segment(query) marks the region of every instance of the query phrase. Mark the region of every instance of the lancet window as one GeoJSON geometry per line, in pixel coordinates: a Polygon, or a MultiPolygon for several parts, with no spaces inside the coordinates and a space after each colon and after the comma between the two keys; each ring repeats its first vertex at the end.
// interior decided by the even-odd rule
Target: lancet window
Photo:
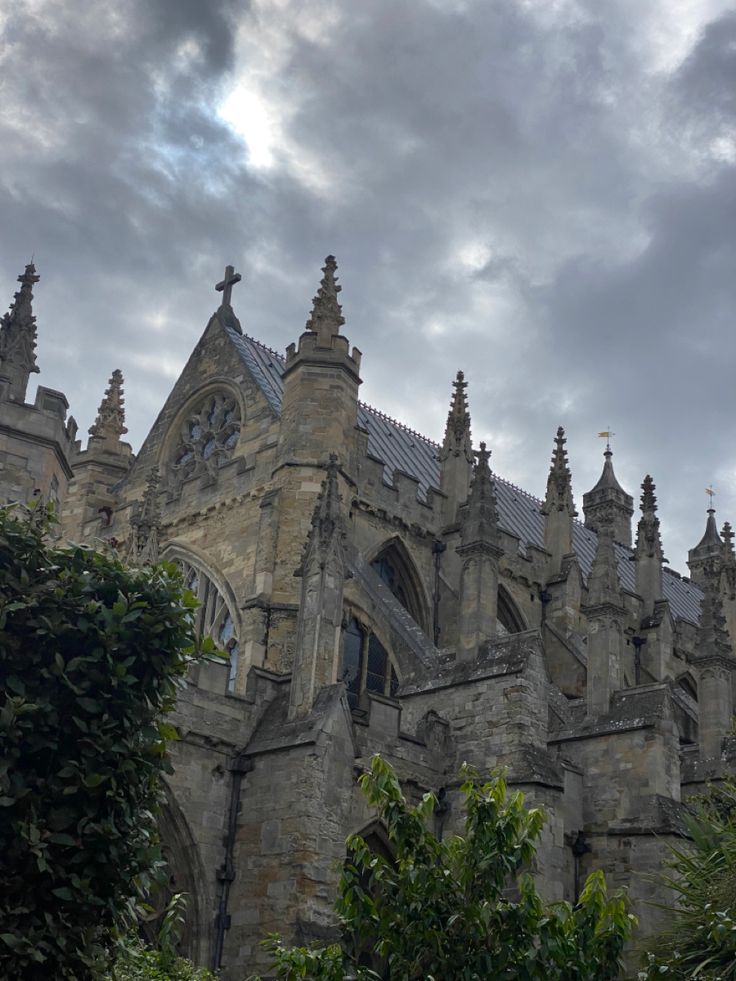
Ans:
{"type": "Polygon", "coordinates": [[[391,696],[395,695],[398,688],[398,678],[387,652],[376,635],[364,626],[356,619],[352,618],[343,632],[343,654],[341,679],[345,682],[349,704],[352,709],[358,708],[360,697],[363,691],[368,691],[391,696]]]}
{"type": "Polygon", "coordinates": [[[240,408],[237,399],[230,393],[221,391],[208,394],[187,413],[180,426],[179,436],[171,461],[172,474],[177,482],[202,474],[215,475],[218,468],[232,456],[239,438],[241,425],[240,408]]]}
{"type": "Polygon", "coordinates": [[[175,560],[183,572],[185,585],[195,596],[200,604],[196,612],[196,630],[198,635],[211,637],[218,648],[228,654],[230,665],[228,680],[228,691],[234,690],[239,650],[239,644],[235,619],[227,601],[210,576],[202,569],[183,559],[179,558],[175,560]]]}

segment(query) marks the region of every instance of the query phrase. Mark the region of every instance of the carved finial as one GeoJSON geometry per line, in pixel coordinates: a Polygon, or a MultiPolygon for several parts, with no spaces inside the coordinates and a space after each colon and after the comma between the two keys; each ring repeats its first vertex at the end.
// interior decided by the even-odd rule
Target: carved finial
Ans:
{"type": "Polygon", "coordinates": [[[331,338],[340,333],[340,328],[345,324],[345,319],[342,315],[342,309],[337,297],[342,288],[336,281],[337,264],[334,256],[328,255],[325,260],[320,288],[313,300],[313,308],[310,316],[306,323],[306,330],[317,333],[319,339],[324,345],[329,347],[331,338]]]}
{"type": "Polygon", "coordinates": [[[651,476],[646,474],[641,486],[642,491],[641,500],[641,511],[646,514],[654,514],[657,510],[657,506],[656,497],[654,493],[656,487],[651,476]]]}
{"type": "Polygon", "coordinates": [[[471,423],[466,391],[467,385],[462,371],[458,371],[453,386],[453,391],[450,409],[448,415],[443,443],[439,455],[440,461],[443,462],[451,456],[459,457],[464,456],[469,463],[473,461],[474,457],[472,448],[471,423]]]}
{"type": "Polygon", "coordinates": [[[128,556],[128,561],[132,564],[153,564],[158,561],[159,537],[161,522],[161,516],[159,504],[159,493],[160,475],[159,470],[156,465],[150,472],[141,504],[131,519],[132,534],[128,556]]]}
{"type": "Polygon", "coordinates": [[[548,479],[545,499],[542,513],[546,515],[551,514],[554,510],[561,511],[567,511],[574,517],[577,513],[575,509],[572,494],[571,474],[568,464],[567,452],[565,448],[566,440],[564,427],[560,426],[557,430],[548,479]]]}
{"type": "Polygon", "coordinates": [[[736,554],[734,550],[734,532],[730,523],[725,521],[721,533],[721,537],[724,543],[724,553],[731,558],[736,558],[736,554]]]}
{"type": "Polygon", "coordinates": [[[8,395],[14,400],[24,402],[30,373],[39,373],[35,355],[36,341],[36,319],[32,312],[33,286],[41,279],[36,273],[35,265],[31,262],[25,266],[25,272],[17,277],[21,287],[14,295],[14,300],[9,310],[0,321],[0,379],[5,379],[9,384],[8,395]]]}
{"type": "Polygon", "coordinates": [[[116,441],[128,431],[125,425],[125,417],[123,387],[123,376],[120,369],[115,369],[110,378],[108,386],[99,408],[95,422],[89,429],[89,434],[94,438],[116,441]]]}
{"type": "Polygon", "coordinates": [[[656,487],[651,476],[646,475],[641,485],[642,492],[641,499],[641,508],[642,514],[637,526],[637,533],[635,549],[637,557],[640,558],[644,556],[657,557],[662,562],[662,548],[659,530],[660,522],[656,515],[657,507],[655,492],[656,487]]]}

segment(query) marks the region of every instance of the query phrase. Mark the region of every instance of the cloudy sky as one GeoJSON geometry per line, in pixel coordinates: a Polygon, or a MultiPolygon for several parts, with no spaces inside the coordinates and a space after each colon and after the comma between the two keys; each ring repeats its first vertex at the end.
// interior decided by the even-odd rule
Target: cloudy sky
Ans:
{"type": "Polygon", "coordinates": [[[718,519],[736,521],[735,389],[736,229],[736,7],[731,0],[127,0],[17,0],[0,11],[0,305],[10,302],[16,276],[33,252],[42,280],[36,292],[42,384],[66,391],[82,431],[90,425],[112,368],[125,372],[129,435],[136,450],[217,302],[213,287],[229,261],[244,275],[233,302],[246,332],[281,350],[302,330],[327,252],[338,257],[347,336],[363,350],[363,399],[440,440],[455,370],[467,372],[475,438],[488,440],[497,472],[541,496],[555,430],[566,425],[577,502],[600,474],[602,446],[596,431],[614,428],[616,473],[632,494],[649,471],[658,485],[665,551],[676,568],[704,530],[707,483],[715,484],[718,519]]]}

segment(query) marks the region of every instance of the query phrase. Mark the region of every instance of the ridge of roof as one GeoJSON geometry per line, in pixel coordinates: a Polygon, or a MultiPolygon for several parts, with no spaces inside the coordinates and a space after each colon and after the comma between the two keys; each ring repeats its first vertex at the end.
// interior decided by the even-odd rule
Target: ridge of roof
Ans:
{"type": "Polygon", "coordinates": [[[282,365],[285,364],[285,356],[275,349],[268,347],[265,343],[244,332],[243,332],[242,337],[260,348],[271,356],[276,358],[282,365]]]}
{"type": "Polygon", "coordinates": [[[440,449],[440,443],[421,433],[412,429],[407,425],[397,420],[371,405],[363,401],[359,401],[359,406],[383,420],[388,422],[410,435],[421,440],[436,449],[440,449]]]}

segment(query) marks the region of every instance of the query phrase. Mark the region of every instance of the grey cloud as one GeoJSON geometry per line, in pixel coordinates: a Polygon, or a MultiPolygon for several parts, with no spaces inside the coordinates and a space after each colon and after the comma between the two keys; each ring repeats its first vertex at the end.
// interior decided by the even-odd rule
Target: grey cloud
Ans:
{"type": "MultiPolygon", "coordinates": [[[[612,0],[567,6],[467,3],[457,9],[418,1],[313,7],[326,25],[319,38],[298,28],[308,6],[140,0],[127,5],[67,3],[17,4],[7,23],[0,58],[3,86],[0,118],[0,288],[10,300],[15,275],[34,248],[43,279],[37,292],[42,382],[68,391],[80,423],[89,426],[112,366],[125,369],[130,436],[139,443],[216,303],[213,285],[228,260],[246,274],[234,300],[245,329],[275,347],[283,348],[303,328],[325,253],[338,254],[348,334],[364,351],[364,397],[414,426],[440,438],[453,374],[461,366],[469,376],[474,433],[492,438],[499,472],[541,494],[555,427],[568,425],[577,497],[597,478],[601,460],[593,434],[612,420],[621,432],[615,463],[630,492],[649,469],[660,487],[670,557],[682,566],[683,549],[700,535],[702,484],[728,468],[727,428],[734,410],[728,365],[734,353],[727,311],[733,309],[733,166],[698,157],[699,142],[719,135],[733,110],[733,11],[710,24],[671,78],[649,70],[632,6],[612,0]],[[244,145],[214,113],[224,92],[275,40],[288,52],[276,75],[263,81],[268,97],[283,108],[288,148],[277,145],[275,168],[249,168],[244,145]],[[293,165],[317,160],[329,178],[326,190],[309,188],[293,165]],[[467,243],[489,250],[481,268],[462,263],[467,243]],[[675,435],[688,456],[674,454],[675,435]]],[[[718,505],[733,519],[736,499],[724,489],[718,505]]]]}

